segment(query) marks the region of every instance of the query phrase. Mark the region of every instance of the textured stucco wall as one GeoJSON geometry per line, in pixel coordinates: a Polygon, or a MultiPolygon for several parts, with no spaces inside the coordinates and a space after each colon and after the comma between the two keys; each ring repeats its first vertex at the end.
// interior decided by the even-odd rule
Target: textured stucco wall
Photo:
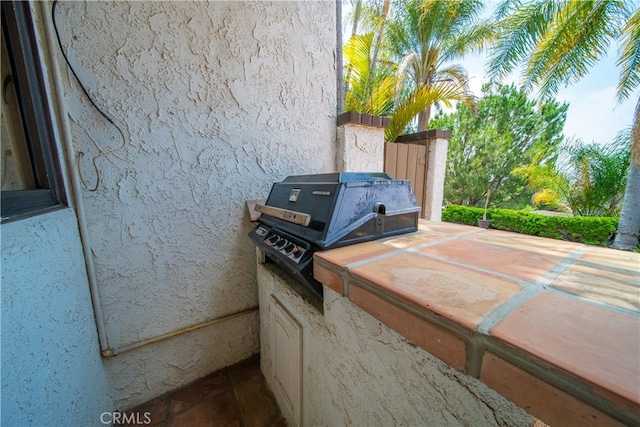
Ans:
{"type": "MultiPolygon", "coordinates": [[[[66,69],[62,72],[74,151],[83,154],[79,162],[85,188],[81,195],[86,209],[93,256],[110,346],[115,349],[258,305],[253,249],[246,235],[251,228],[243,201],[267,197],[271,184],[291,174],[335,171],[335,2],[128,2],[59,2],[56,15],[64,50],[93,99],[122,128],[126,141],[123,147],[120,134],[92,108],[66,69]]],[[[108,361],[119,407],[132,406],[258,351],[257,320],[255,313],[243,320],[237,319],[113,357],[108,361]]]]}
{"type": "Polygon", "coordinates": [[[107,373],[100,355],[84,261],[77,228],[77,220],[72,210],[66,209],[24,220],[2,225],[2,267],[1,346],[2,362],[1,425],[6,426],[64,425],[100,425],[100,413],[114,410],[107,373]]]}
{"type": "Polygon", "coordinates": [[[430,139],[427,146],[428,152],[426,185],[425,192],[425,205],[423,210],[422,217],[430,221],[441,221],[442,212],[444,197],[444,184],[446,173],[446,164],[448,148],[448,139],[440,138],[430,139]]]}
{"type": "Polygon", "coordinates": [[[261,367],[268,383],[272,386],[271,371],[268,303],[270,295],[274,295],[286,309],[303,326],[303,417],[303,426],[381,426],[404,425],[429,426],[525,426],[533,424],[534,420],[524,411],[502,397],[479,381],[460,372],[412,344],[336,293],[325,288],[324,316],[312,308],[293,292],[277,267],[269,265],[258,265],[258,282],[260,291],[261,353],[261,367]]]}
{"type": "Polygon", "coordinates": [[[337,127],[337,166],[339,171],[360,172],[384,172],[384,149],[385,145],[384,136],[384,128],[358,125],[349,124],[345,124],[337,127]]]}

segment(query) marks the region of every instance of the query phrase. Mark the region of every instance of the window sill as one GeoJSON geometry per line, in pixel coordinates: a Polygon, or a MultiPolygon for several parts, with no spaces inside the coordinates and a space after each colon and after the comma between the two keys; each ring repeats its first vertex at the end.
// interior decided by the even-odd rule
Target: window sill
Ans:
{"type": "Polygon", "coordinates": [[[480,380],[533,415],[552,425],[608,425],[640,423],[640,339],[638,314],[640,306],[638,293],[640,254],[454,224],[421,221],[418,233],[316,253],[314,264],[316,278],[407,339],[457,369],[480,380]]]}

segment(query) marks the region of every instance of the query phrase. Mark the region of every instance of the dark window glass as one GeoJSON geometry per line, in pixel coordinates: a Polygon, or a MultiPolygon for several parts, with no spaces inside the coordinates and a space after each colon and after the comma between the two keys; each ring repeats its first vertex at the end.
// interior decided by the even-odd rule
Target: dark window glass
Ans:
{"type": "Polygon", "coordinates": [[[44,212],[61,207],[66,204],[49,109],[45,93],[44,81],[30,9],[30,2],[22,1],[2,1],[2,109],[1,160],[0,164],[2,180],[1,194],[2,198],[1,211],[2,223],[44,212]]]}

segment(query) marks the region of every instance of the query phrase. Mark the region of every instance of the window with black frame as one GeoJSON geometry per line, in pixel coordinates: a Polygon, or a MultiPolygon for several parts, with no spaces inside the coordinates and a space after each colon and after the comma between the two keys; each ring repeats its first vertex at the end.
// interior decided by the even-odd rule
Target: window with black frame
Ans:
{"type": "Polygon", "coordinates": [[[50,112],[46,97],[43,73],[39,56],[30,7],[32,3],[24,1],[2,1],[2,47],[1,70],[2,77],[1,140],[1,214],[3,223],[56,209],[66,205],[50,112]]]}

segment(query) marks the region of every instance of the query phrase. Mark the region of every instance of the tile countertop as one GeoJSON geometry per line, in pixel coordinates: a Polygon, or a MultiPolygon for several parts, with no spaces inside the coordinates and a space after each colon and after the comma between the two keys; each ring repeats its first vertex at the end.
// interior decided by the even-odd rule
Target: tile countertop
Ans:
{"type": "Polygon", "coordinates": [[[314,276],[327,287],[347,297],[356,305],[412,342],[459,370],[477,378],[546,423],[553,425],[640,425],[640,254],[458,224],[421,221],[416,233],[315,253],[314,276]]]}

